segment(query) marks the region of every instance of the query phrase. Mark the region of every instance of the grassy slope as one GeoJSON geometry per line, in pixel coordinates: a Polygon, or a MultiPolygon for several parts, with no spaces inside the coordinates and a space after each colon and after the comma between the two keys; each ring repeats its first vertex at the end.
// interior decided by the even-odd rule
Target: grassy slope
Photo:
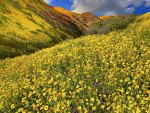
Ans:
{"type": "Polygon", "coordinates": [[[103,112],[130,112],[143,113],[150,110],[148,101],[150,92],[148,90],[149,86],[150,64],[150,14],[147,14],[140,17],[138,17],[134,23],[124,30],[110,33],[105,35],[93,35],[74,40],[68,41],[54,47],[40,51],[32,55],[19,57],[17,58],[0,61],[0,106],[2,112],[28,111],[37,112],[37,111],[44,112],[48,111],[55,112],[63,111],[64,112],[73,111],[87,112],[92,110],[96,113],[103,112]]]}
{"type": "Polygon", "coordinates": [[[92,25],[87,29],[86,30],[85,34],[87,35],[94,34],[101,34],[108,33],[115,30],[120,30],[124,29],[134,21],[136,17],[136,15],[117,15],[115,16],[103,16],[99,18],[102,20],[92,23],[94,24],[90,24],[92,25]]]}
{"type": "Polygon", "coordinates": [[[78,37],[81,35],[81,31],[79,31],[78,27],[73,23],[71,21],[67,16],[63,15],[49,6],[41,0],[36,0],[32,1],[28,0],[10,0],[1,0],[0,3],[0,58],[13,57],[19,55],[26,54],[37,51],[38,50],[42,48],[48,47],[62,41],[66,39],[71,39],[74,37],[78,37]]]}

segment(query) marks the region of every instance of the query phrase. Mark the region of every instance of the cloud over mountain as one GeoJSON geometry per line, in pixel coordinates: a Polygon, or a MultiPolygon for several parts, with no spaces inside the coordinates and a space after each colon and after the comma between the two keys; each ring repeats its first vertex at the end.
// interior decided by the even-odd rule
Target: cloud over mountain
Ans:
{"type": "Polygon", "coordinates": [[[98,15],[105,15],[122,14],[129,14],[133,12],[134,12],[134,10],[138,7],[142,5],[145,5],[146,7],[150,6],[150,0],[74,0],[72,6],[72,10],[73,12],[82,13],[87,12],[91,12],[98,15]]]}

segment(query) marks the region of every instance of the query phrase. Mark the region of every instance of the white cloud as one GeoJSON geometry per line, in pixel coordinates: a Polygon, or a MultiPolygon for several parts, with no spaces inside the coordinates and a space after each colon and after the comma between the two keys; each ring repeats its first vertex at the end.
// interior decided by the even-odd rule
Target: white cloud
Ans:
{"type": "Polygon", "coordinates": [[[145,0],[147,8],[149,5],[150,7],[150,0],[145,0]]]}
{"type": "Polygon", "coordinates": [[[49,4],[54,1],[52,0],[43,0],[47,3],[49,4]]]}
{"type": "Polygon", "coordinates": [[[72,6],[72,10],[73,12],[82,13],[87,12],[91,12],[98,15],[105,15],[122,14],[128,14],[134,12],[135,8],[141,5],[143,1],[145,1],[147,6],[150,6],[150,0],[74,0],[72,6]]]}

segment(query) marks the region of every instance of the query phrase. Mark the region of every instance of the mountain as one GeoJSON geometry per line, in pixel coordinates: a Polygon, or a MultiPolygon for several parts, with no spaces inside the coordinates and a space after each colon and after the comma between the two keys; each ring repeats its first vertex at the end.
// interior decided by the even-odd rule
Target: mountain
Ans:
{"type": "Polygon", "coordinates": [[[43,48],[49,47],[58,43],[64,40],[69,39],[75,38],[81,36],[83,31],[67,16],[57,11],[52,7],[47,4],[42,0],[1,0],[0,3],[0,54],[0,58],[13,57],[24,54],[28,54],[36,51],[43,48]]]}
{"type": "Polygon", "coordinates": [[[75,13],[67,10],[61,7],[55,7],[53,8],[62,14],[69,17],[72,22],[75,23],[78,27],[79,25],[79,28],[83,31],[85,31],[88,26],[87,25],[87,24],[80,20],[81,16],[80,18],[80,14],[75,13]]]}
{"type": "Polygon", "coordinates": [[[54,7],[54,9],[65,15],[67,15],[69,17],[78,25],[84,26],[85,30],[87,28],[93,23],[101,19],[98,18],[98,17],[89,12],[84,13],[82,14],[78,14],[67,10],[61,7],[54,7]]]}
{"type": "Polygon", "coordinates": [[[71,40],[66,41],[53,47],[42,50],[30,55],[7,59],[0,62],[0,112],[4,113],[23,112],[44,112],[57,113],[62,112],[66,113],[69,112],[76,113],[74,112],[86,113],[90,112],[99,113],[111,112],[113,113],[118,112],[125,113],[144,113],[149,111],[149,86],[150,64],[150,13],[136,17],[137,18],[130,25],[123,29],[105,34],[90,35],[71,40]]]}
{"type": "Polygon", "coordinates": [[[85,12],[87,13],[82,13],[81,16],[81,20],[82,22],[87,24],[89,26],[93,23],[94,23],[100,20],[98,17],[89,12],[85,12]]]}

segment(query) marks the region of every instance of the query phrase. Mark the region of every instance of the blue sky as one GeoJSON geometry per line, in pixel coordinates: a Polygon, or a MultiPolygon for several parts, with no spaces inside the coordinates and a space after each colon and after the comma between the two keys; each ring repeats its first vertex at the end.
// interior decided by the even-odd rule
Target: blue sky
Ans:
{"type": "Polygon", "coordinates": [[[50,3],[50,5],[55,6],[60,6],[68,10],[71,10],[71,6],[72,4],[71,0],[52,0],[54,1],[50,3]]]}
{"type": "Polygon", "coordinates": [[[46,2],[52,6],[60,6],[64,8],[72,11],[77,13],[90,12],[94,13],[94,14],[99,16],[102,15],[106,15],[123,14],[128,14],[132,13],[137,14],[143,14],[150,11],[150,0],[45,0],[46,2]]]}

